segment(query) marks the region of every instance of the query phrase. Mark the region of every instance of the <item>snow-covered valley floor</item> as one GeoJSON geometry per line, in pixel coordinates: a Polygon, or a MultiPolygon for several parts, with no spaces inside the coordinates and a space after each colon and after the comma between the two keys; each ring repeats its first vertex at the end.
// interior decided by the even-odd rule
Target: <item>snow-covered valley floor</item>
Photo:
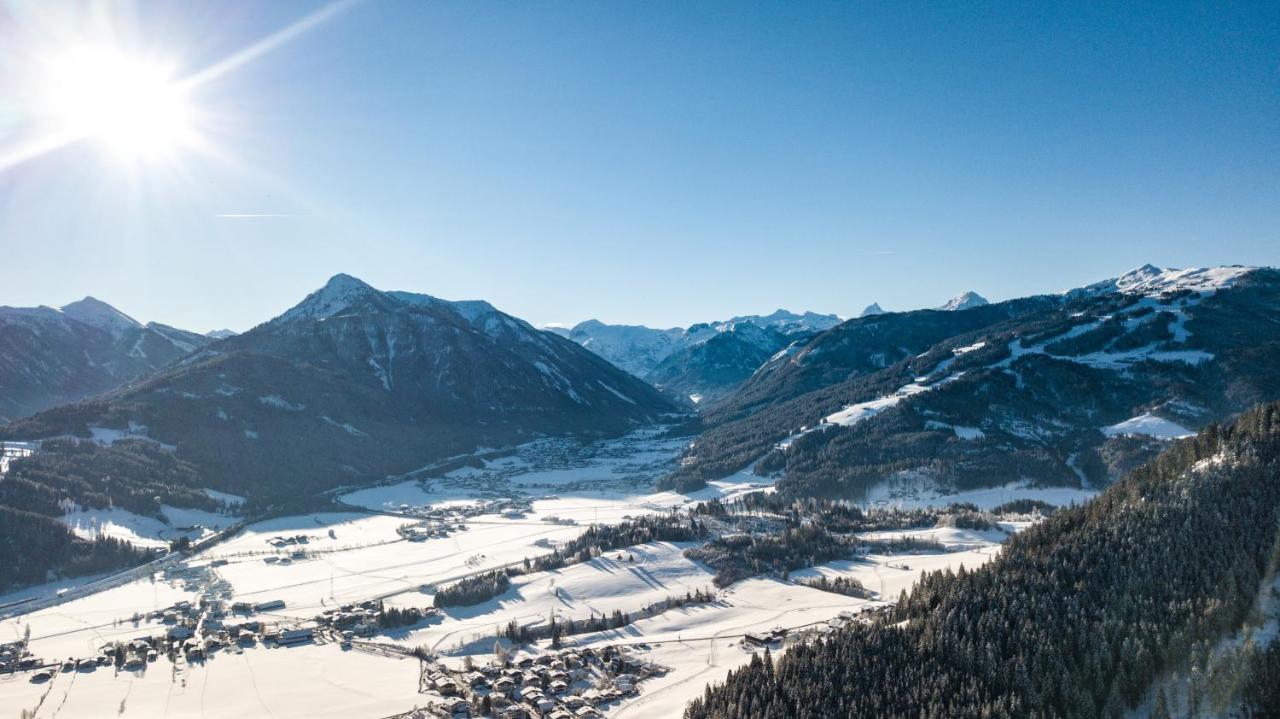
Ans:
{"type": "MultiPolygon", "coordinates": [[[[160,658],[127,672],[114,666],[55,672],[47,682],[32,681],[32,672],[0,672],[0,706],[40,717],[318,717],[384,717],[445,701],[437,692],[420,692],[419,662],[397,652],[420,646],[452,669],[493,660],[497,636],[511,623],[531,627],[622,612],[641,617],[624,626],[564,637],[564,648],[625,647],[629,655],[669,670],[638,685],[638,693],[599,704],[609,717],[678,717],[686,702],[752,656],[743,636],[782,628],[797,631],[821,629],[843,612],[855,613],[893,601],[926,571],[978,566],[996,555],[1004,538],[1024,525],[1011,522],[982,532],[941,528],[865,535],[870,542],[905,537],[931,541],[943,549],[891,555],[871,554],[795,571],[787,579],[756,576],[716,590],[713,569],[684,556],[689,543],[652,542],[605,553],[586,562],[513,576],[509,589],[484,603],[446,609],[438,616],[407,628],[389,629],[344,649],[332,634],[288,648],[231,645],[211,652],[205,661],[160,658]],[[852,575],[874,594],[863,600],[802,585],[806,579],[852,575]],[[711,600],[650,612],[654,604],[700,591],[714,596],[711,600]]],[[[549,553],[595,524],[615,524],[640,515],[665,513],[713,498],[770,490],[770,481],[743,472],[690,495],[652,491],[653,481],[675,461],[683,443],[647,430],[585,450],[561,441],[539,441],[507,456],[432,479],[406,479],[341,495],[351,511],[283,517],[252,524],[218,545],[122,584],[0,621],[0,644],[29,637],[29,650],[46,662],[95,657],[105,643],[164,633],[174,625],[153,612],[206,598],[261,606],[235,618],[285,627],[341,606],[377,598],[394,608],[430,608],[437,587],[549,553]]],[[[64,583],[0,597],[0,606],[75,585],[64,583]]],[[[1088,495],[1017,491],[1058,504],[1084,500],[1088,495]]],[[[930,496],[912,502],[944,504],[954,498],[930,496]]],[[[992,489],[991,505],[1010,493],[992,489]]]]}

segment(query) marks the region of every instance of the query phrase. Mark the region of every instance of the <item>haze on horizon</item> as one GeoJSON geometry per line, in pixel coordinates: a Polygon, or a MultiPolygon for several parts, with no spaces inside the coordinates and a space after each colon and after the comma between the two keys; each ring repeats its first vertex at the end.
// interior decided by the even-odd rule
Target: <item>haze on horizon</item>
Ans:
{"type": "Polygon", "coordinates": [[[1280,9],[1275,3],[1096,5],[937,7],[920,4],[547,4],[319,2],[82,2],[57,5],[25,0],[0,5],[0,100],[0,247],[6,270],[0,305],[59,305],[92,294],[135,317],[197,330],[248,328],[286,309],[340,271],[380,287],[488,302],[538,325],[588,319],[666,327],[784,308],[853,315],[874,301],[891,310],[933,306],[970,288],[993,300],[1080,286],[1148,262],[1165,266],[1280,265],[1280,9]]]}

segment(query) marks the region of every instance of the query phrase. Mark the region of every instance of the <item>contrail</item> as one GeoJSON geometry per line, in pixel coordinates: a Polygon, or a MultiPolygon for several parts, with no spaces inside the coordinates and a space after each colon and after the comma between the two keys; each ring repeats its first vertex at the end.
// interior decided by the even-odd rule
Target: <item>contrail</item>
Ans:
{"type": "Polygon", "coordinates": [[[215,215],[215,218],[242,219],[263,218],[287,218],[292,215],[284,214],[262,213],[222,213],[215,215]]]}

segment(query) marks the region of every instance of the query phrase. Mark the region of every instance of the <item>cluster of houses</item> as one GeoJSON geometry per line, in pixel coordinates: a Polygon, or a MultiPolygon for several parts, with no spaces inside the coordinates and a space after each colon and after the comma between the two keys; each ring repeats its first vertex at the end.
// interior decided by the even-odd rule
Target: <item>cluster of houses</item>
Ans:
{"type": "Polygon", "coordinates": [[[649,676],[665,673],[665,669],[637,659],[620,647],[606,647],[601,649],[585,648],[525,655],[504,665],[492,663],[471,671],[453,672],[438,664],[427,666],[423,677],[425,688],[440,697],[437,707],[447,715],[458,717],[475,714],[509,719],[595,719],[601,716],[599,707],[638,693],[638,683],[649,676]]]}

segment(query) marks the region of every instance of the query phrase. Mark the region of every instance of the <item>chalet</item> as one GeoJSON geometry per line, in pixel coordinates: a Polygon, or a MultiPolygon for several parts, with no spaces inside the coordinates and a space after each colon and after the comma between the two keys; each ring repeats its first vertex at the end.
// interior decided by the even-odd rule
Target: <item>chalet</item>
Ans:
{"type": "Polygon", "coordinates": [[[599,719],[601,716],[599,712],[592,707],[588,706],[582,706],[575,711],[575,716],[581,719],[599,719]]]}
{"type": "Polygon", "coordinates": [[[534,686],[529,686],[522,689],[519,694],[520,698],[531,703],[535,703],[537,698],[542,696],[541,688],[534,686]]]}
{"type": "Polygon", "coordinates": [[[545,696],[540,696],[536,702],[536,707],[542,714],[546,714],[555,709],[556,705],[555,701],[545,696]]]}
{"type": "Polygon", "coordinates": [[[771,635],[763,634],[749,633],[744,636],[744,643],[749,646],[761,647],[765,647],[772,643],[774,639],[771,635]]]}
{"type": "Polygon", "coordinates": [[[307,627],[296,627],[280,631],[276,640],[279,645],[285,646],[313,641],[314,629],[307,627]]]}
{"type": "Polygon", "coordinates": [[[510,677],[503,677],[495,681],[493,685],[493,689],[498,692],[505,694],[510,694],[515,690],[516,684],[510,677]]]}
{"type": "Polygon", "coordinates": [[[252,606],[255,612],[265,612],[285,608],[285,601],[277,599],[258,603],[252,606]]]}
{"type": "Polygon", "coordinates": [[[549,688],[553,694],[564,694],[568,689],[568,685],[565,681],[559,680],[555,680],[550,683],[549,688]]]}

